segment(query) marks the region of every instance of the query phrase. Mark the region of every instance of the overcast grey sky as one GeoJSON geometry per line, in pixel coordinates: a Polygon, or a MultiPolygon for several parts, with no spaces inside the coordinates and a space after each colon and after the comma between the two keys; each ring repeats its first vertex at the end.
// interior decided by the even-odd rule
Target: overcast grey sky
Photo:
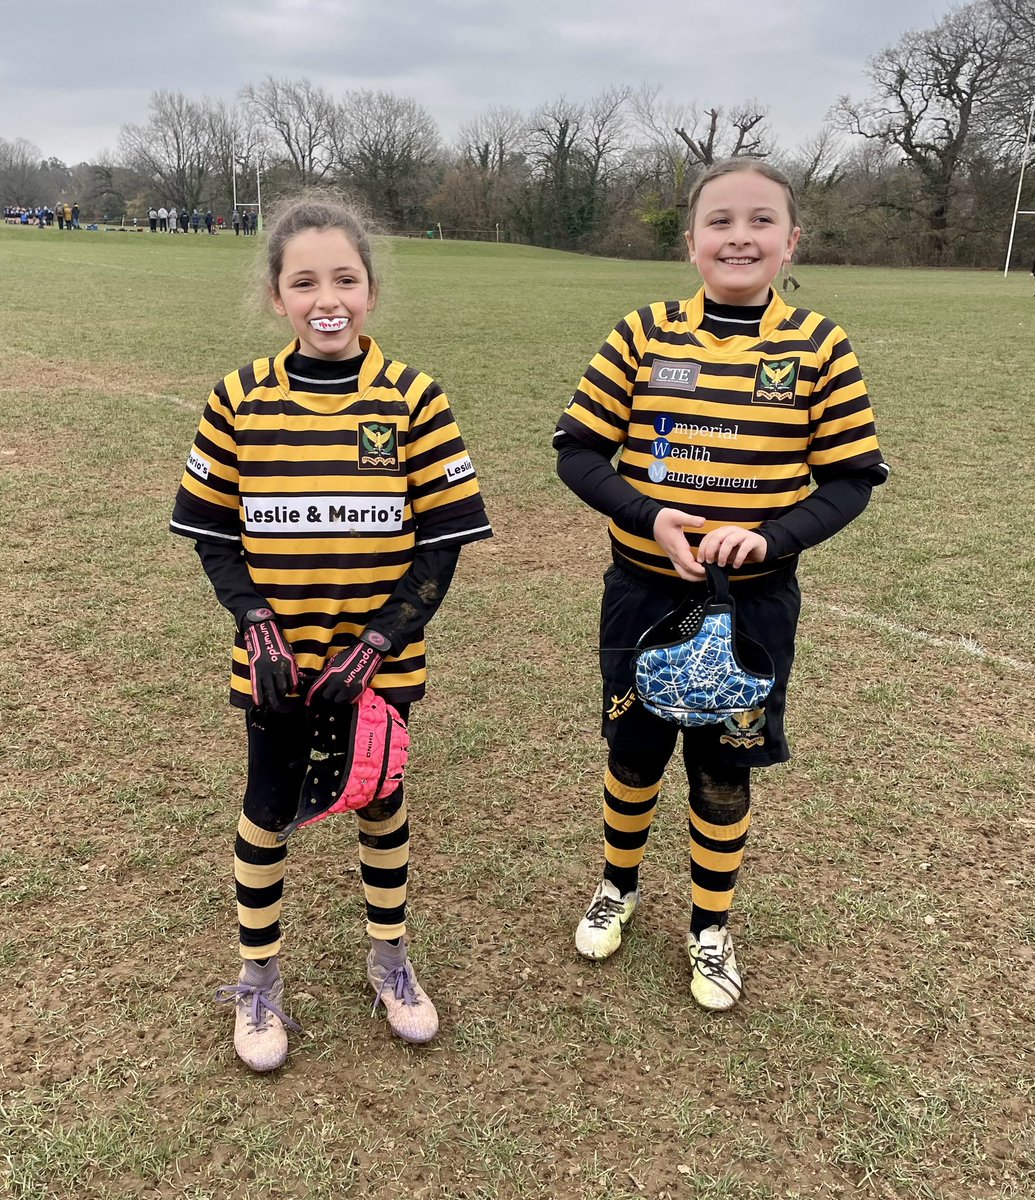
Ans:
{"type": "Polygon", "coordinates": [[[431,113],[448,142],[463,123],[496,103],[527,111],[562,94],[573,100],[588,99],[614,84],[655,84],[669,101],[728,106],[752,97],[769,106],[772,131],[787,148],[816,132],[839,94],[866,95],[865,62],[911,29],[930,28],[949,10],[948,0],[866,0],[862,3],[815,0],[585,0],[499,0],[152,0],[86,5],[68,0],[5,5],[0,31],[0,137],[29,139],[45,154],[73,164],[116,149],[121,125],[146,122],[150,93],[162,89],[232,101],[242,86],[265,78],[309,79],[337,95],[355,88],[381,89],[415,98],[431,113]]]}

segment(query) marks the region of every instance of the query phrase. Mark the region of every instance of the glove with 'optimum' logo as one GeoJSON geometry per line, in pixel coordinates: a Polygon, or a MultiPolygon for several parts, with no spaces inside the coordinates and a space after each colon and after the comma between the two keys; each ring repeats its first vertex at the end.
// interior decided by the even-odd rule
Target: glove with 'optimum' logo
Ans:
{"type": "Polygon", "coordinates": [[[246,613],[242,635],[249,657],[249,669],[253,702],[257,707],[279,712],[287,711],[290,706],[285,703],[289,694],[297,688],[299,680],[297,663],[270,608],[256,608],[246,613]]]}
{"type": "Polygon", "coordinates": [[[352,704],[356,703],[375,675],[384,659],[390,653],[392,648],[388,638],[375,630],[366,629],[355,644],[333,656],[312,685],[307,698],[307,705],[319,694],[319,700],[326,704],[352,704]]]}

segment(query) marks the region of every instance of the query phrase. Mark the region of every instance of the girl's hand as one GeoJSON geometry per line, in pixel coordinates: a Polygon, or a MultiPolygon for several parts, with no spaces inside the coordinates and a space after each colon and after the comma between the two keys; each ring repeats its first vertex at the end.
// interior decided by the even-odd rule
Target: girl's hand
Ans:
{"type": "Polygon", "coordinates": [[[376,674],[385,657],[391,652],[391,646],[387,638],[376,630],[365,629],[354,644],[334,655],[327,663],[309,690],[306,702],[307,706],[319,695],[320,702],[333,705],[356,704],[376,674]]]}
{"type": "Polygon", "coordinates": [[[698,562],[713,562],[722,567],[730,567],[737,569],[747,562],[760,563],[766,559],[768,551],[768,544],[763,536],[753,531],[737,526],[727,525],[711,531],[702,540],[698,548],[698,562]]]}
{"type": "Polygon", "coordinates": [[[699,528],[705,524],[705,518],[671,508],[663,508],[655,518],[653,529],[653,537],[669,557],[677,573],[682,579],[697,583],[705,577],[704,568],[696,561],[685,536],[685,528],[699,528]]]}
{"type": "Polygon", "coordinates": [[[270,608],[264,607],[251,610],[246,614],[242,637],[249,656],[249,669],[253,704],[260,709],[267,708],[275,712],[290,711],[288,697],[298,688],[299,674],[295,658],[270,608]]]}

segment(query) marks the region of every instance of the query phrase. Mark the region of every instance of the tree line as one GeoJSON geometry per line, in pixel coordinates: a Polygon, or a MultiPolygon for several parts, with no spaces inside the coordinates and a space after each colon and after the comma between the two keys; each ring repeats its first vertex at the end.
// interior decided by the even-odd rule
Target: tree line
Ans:
{"type": "MultiPolygon", "coordinates": [[[[840,97],[815,135],[794,147],[781,146],[765,105],[752,99],[730,107],[665,100],[655,87],[613,86],[585,103],[560,97],[526,112],[494,105],[466,123],[453,144],[445,145],[431,116],[416,100],[382,91],[357,90],[336,96],[308,81],[267,78],[242,90],[234,104],[165,91],[152,93],[146,122],[124,125],[112,159],[66,167],[23,140],[0,141],[0,194],[5,204],[33,207],[75,195],[86,215],[141,216],[160,202],[230,214],[236,180],[238,200],[268,199],[303,184],[329,184],[353,193],[391,233],[445,229],[447,235],[507,239],[562,249],[629,257],[667,257],[679,253],[689,187],[698,173],[717,159],[741,153],[763,157],[786,170],[796,187],[804,229],[799,258],[815,262],[903,265],[997,266],[1002,263],[1022,159],[1035,75],[1035,0],[977,0],[950,10],[930,29],[911,31],[868,62],[868,95],[840,97]]],[[[1030,260],[1035,228],[1021,226],[1016,252],[1030,260]]],[[[1020,208],[1035,209],[1035,196],[1025,196],[1020,208]]]]}

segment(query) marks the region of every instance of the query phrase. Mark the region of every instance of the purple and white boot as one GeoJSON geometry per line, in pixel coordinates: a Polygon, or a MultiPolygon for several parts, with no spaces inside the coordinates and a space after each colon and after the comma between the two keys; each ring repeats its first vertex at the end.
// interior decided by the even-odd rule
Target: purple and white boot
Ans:
{"type": "Polygon", "coordinates": [[[439,1028],[439,1018],[434,1005],[417,980],[407,953],[406,940],[400,937],[398,944],[374,939],[367,957],[367,978],[375,993],[374,1014],[379,1004],[384,1004],[389,1025],[394,1033],[402,1040],[414,1044],[426,1043],[434,1038],[439,1028]]]}
{"type": "Polygon", "coordinates": [[[275,955],[263,967],[251,960],[244,960],[237,985],[222,985],[216,992],[217,1001],[235,1004],[235,1023],[234,1044],[237,1055],[254,1072],[269,1072],[282,1066],[287,1056],[287,1028],[301,1033],[301,1027],[283,1012],[284,984],[279,970],[278,959],[275,955]]]}

